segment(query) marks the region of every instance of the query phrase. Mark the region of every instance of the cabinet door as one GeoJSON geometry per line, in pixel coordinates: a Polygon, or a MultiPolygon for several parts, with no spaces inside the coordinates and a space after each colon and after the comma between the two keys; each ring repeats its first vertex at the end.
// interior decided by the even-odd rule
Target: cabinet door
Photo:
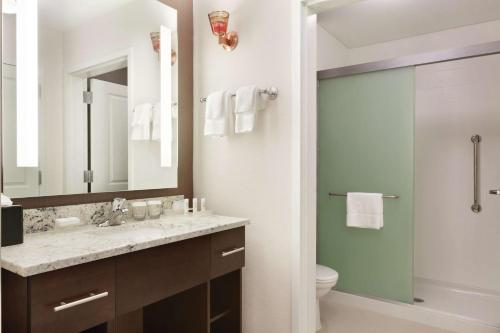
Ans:
{"type": "Polygon", "coordinates": [[[241,269],[245,264],[245,227],[219,232],[211,235],[211,279],[233,271],[241,269]]]}
{"type": "Polygon", "coordinates": [[[112,260],[104,260],[37,275],[29,278],[31,308],[31,333],[77,333],[105,323],[115,318],[115,268],[112,260]]]}
{"type": "Polygon", "coordinates": [[[403,68],[323,80],[319,84],[318,128],[319,132],[318,175],[318,262],[331,267],[339,272],[338,290],[407,302],[412,302],[413,251],[414,132],[414,68],[403,68]],[[346,227],[346,197],[329,197],[329,192],[372,192],[399,195],[399,199],[384,199],[384,227],[380,230],[363,229],[346,227]]]}
{"type": "Polygon", "coordinates": [[[124,255],[116,258],[116,271],[117,277],[116,281],[117,295],[117,314],[122,315],[135,310],[162,300],[175,294],[204,283],[209,280],[210,262],[209,252],[210,248],[210,236],[205,236],[153,248],[124,255]]]}

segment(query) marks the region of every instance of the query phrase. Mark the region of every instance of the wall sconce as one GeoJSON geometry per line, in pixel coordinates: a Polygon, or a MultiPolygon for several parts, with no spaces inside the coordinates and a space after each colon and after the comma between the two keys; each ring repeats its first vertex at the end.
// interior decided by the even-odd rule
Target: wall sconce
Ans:
{"type": "MultiPolygon", "coordinates": [[[[154,51],[160,56],[160,47],[161,49],[160,40],[160,32],[151,32],[150,35],[151,40],[154,51]]],[[[175,63],[177,59],[177,55],[176,51],[172,49],[171,52],[171,65],[173,66],[175,63]]]]}
{"type": "Polygon", "coordinates": [[[213,34],[219,38],[219,44],[227,51],[231,51],[235,49],[238,44],[238,35],[235,31],[227,32],[228,27],[229,13],[226,11],[215,11],[208,14],[209,20],[213,34]]]}

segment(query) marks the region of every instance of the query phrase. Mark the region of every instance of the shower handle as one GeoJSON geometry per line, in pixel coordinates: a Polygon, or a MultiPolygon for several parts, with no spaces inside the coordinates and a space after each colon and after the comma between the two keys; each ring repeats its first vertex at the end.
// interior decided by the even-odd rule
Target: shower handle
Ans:
{"type": "Polygon", "coordinates": [[[479,176],[478,165],[479,164],[478,157],[478,146],[481,141],[481,136],[479,135],[476,135],[472,136],[471,140],[473,144],[473,169],[474,197],[474,201],[472,207],[471,205],[471,210],[475,213],[479,213],[481,210],[481,205],[479,204],[478,181],[479,176]]]}
{"type": "Polygon", "coordinates": [[[496,190],[491,190],[490,189],[489,194],[494,195],[500,195],[500,189],[496,190]]]}

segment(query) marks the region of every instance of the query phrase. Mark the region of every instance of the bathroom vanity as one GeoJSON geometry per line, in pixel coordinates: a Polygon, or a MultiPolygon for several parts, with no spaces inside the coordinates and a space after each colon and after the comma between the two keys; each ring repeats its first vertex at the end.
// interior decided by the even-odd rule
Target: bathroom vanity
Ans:
{"type": "Polygon", "coordinates": [[[171,216],[140,222],[131,222],[115,227],[101,228],[91,225],[35,234],[27,236],[24,244],[2,248],[2,332],[7,333],[145,333],[154,332],[197,333],[229,333],[241,332],[241,279],[245,258],[245,225],[249,224],[247,219],[216,216],[171,216]]]}

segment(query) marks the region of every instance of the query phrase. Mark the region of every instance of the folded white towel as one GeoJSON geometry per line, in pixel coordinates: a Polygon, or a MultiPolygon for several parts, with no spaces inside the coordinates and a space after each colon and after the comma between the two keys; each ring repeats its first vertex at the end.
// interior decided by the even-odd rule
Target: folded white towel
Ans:
{"type": "Polygon", "coordinates": [[[228,117],[230,112],[231,104],[231,95],[226,91],[219,91],[211,94],[207,97],[206,106],[205,121],[204,134],[207,136],[227,136],[228,121],[228,117]]]}
{"type": "Polygon", "coordinates": [[[256,116],[257,111],[265,109],[265,101],[260,95],[259,90],[256,85],[251,85],[253,86],[248,86],[239,88],[236,93],[235,116],[235,133],[242,133],[254,131],[256,116]]]}
{"type": "Polygon", "coordinates": [[[383,228],[383,197],[381,193],[347,193],[347,226],[360,228],[379,229],[383,228]]]}
{"type": "Polygon", "coordinates": [[[153,106],[152,113],[153,114],[152,119],[152,129],[151,140],[155,141],[159,141],[160,140],[161,132],[161,104],[158,102],[153,106]]]}
{"type": "Polygon", "coordinates": [[[133,114],[131,125],[131,135],[130,140],[150,140],[151,137],[150,132],[152,117],[152,105],[148,103],[142,104],[135,107],[133,114]]]}

